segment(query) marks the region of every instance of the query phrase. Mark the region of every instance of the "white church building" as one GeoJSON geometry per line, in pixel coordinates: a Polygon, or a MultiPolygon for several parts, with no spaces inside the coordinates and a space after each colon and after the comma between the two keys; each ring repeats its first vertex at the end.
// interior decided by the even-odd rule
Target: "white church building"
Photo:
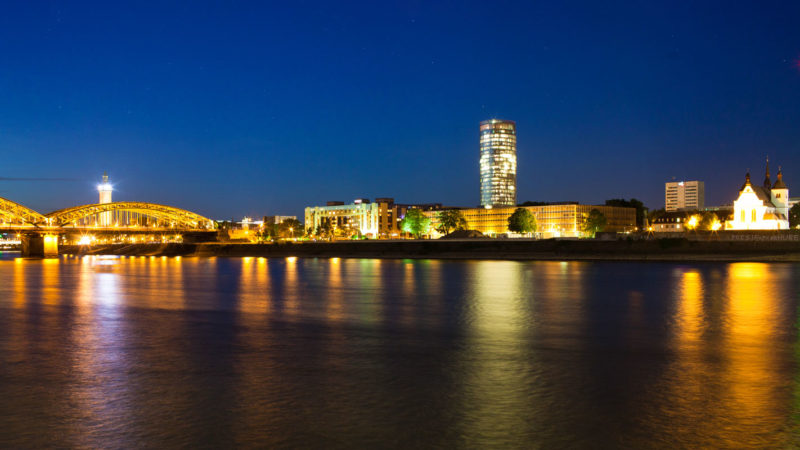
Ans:
{"type": "Polygon", "coordinates": [[[792,205],[789,198],[789,190],[782,178],[782,173],[780,169],[777,174],[777,180],[773,185],[770,180],[769,163],[767,160],[766,175],[763,186],[756,186],[751,183],[749,171],[747,175],[745,181],[739,192],[738,199],[734,201],[734,211],[732,219],[726,223],[725,229],[730,230],[785,230],[790,228],[789,221],[789,210],[792,205]]]}

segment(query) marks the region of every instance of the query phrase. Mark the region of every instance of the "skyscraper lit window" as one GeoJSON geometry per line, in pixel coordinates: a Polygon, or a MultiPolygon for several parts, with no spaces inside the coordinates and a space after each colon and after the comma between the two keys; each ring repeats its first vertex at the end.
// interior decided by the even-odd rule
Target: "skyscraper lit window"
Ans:
{"type": "Polygon", "coordinates": [[[515,121],[493,119],[480,122],[480,148],[481,206],[516,206],[516,173],[517,169],[516,146],[516,132],[515,121]]]}

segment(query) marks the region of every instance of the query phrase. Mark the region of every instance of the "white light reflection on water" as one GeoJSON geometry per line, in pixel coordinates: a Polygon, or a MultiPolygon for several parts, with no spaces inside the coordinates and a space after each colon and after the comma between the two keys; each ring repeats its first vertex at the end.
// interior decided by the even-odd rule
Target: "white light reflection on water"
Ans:
{"type": "MultiPolygon", "coordinates": [[[[76,421],[77,432],[73,434],[76,446],[95,447],[111,444],[102,440],[96,440],[96,426],[105,423],[125,423],[131,425],[130,418],[134,412],[131,400],[134,396],[135,383],[128,375],[135,362],[127,348],[131,343],[127,334],[130,324],[125,323],[125,295],[120,289],[119,258],[89,256],[81,259],[78,268],[75,305],[77,314],[71,328],[69,349],[71,368],[74,374],[67,390],[71,403],[74,407],[73,414],[80,414],[82,420],[76,421]]],[[[65,263],[65,267],[75,268],[65,263]]]]}
{"type": "Polygon", "coordinates": [[[796,443],[798,408],[798,292],[800,268],[786,264],[658,264],[473,261],[469,262],[278,258],[86,258],[41,261],[0,259],[0,443],[4,447],[169,447],[173,446],[316,447],[335,442],[368,447],[389,443],[399,447],[790,447],[796,443]]]}

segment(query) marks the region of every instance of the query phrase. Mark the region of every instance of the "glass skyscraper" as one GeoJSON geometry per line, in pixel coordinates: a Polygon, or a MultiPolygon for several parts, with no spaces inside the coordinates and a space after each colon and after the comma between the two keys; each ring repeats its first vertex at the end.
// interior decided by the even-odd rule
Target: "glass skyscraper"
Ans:
{"type": "Polygon", "coordinates": [[[515,121],[492,119],[480,122],[480,152],[481,206],[516,206],[516,172],[517,168],[516,147],[516,132],[515,121]]]}

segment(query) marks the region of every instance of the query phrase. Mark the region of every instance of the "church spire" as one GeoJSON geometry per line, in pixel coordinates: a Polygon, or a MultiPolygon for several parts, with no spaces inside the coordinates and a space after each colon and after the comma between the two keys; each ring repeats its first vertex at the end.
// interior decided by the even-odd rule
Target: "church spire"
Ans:
{"type": "Polygon", "coordinates": [[[749,186],[753,186],[751,185],[751,181],[750,172],[748,168],[745,179],[745,181],[740,190],[740,191],[745,189],[745,187],[749,186]]]}
{"type": "Polygon", "coordinates": [[[772,188],[772,185],[770,177],[769,160],[768,155],[766,158],[766,169],[764,182],[763,184],[764,188],[768,190],[772,188]]]}

